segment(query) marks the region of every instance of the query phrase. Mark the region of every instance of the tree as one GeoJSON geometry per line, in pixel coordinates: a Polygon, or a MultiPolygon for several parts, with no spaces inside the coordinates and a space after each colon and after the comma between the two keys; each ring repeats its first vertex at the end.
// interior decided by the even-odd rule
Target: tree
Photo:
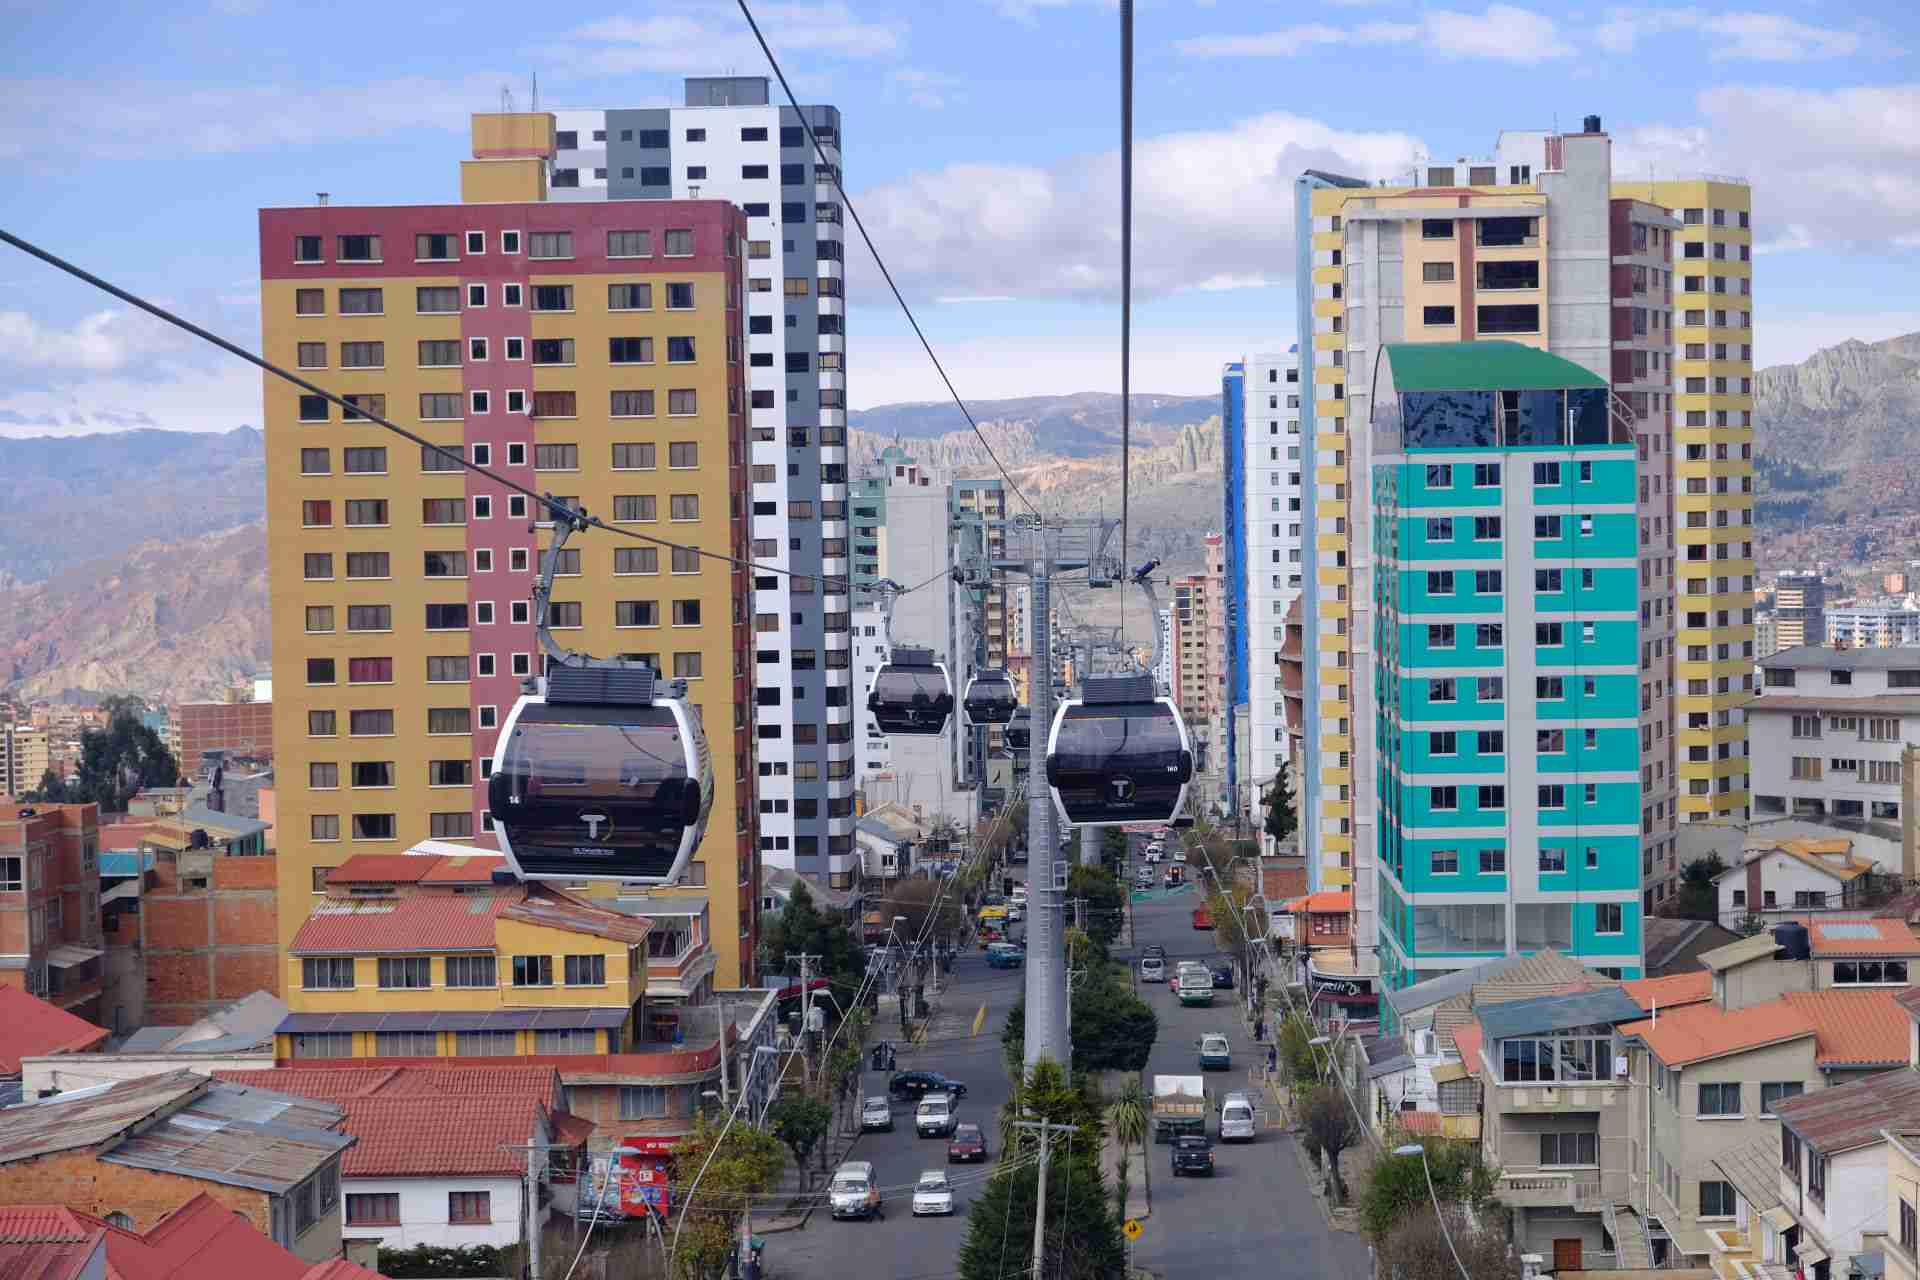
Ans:
{"type": "Polygon", "coordinates": [[[69,785],[66,780],[49,768],[44,772],[37,788],[19,798],[27,801],[52,804],[73,802],[74,798],[69,796],[69,785]]]}
{"type": "Polygon", "coordinates": [[[769,1130],[791,1153],[804,1190],[808,1182],[807,1160],[820,1140],[826,1136],[832,1121],[832,1109],[827,1103],[802,1091],[790,1089],[783,1092],[766,1114],[765,1122],[769,1130]]]}
{"type": "Polygon", "coordinates": [[[1267,808],[1263,830],[1265,834],[1277,841],[1284,840],[1293,835],[1297,828],[1297,817],[1287,763],[1283,760],[1267,793],[1267,808]]]}
{"type": "Polygon", "coordinates": [[[908,947],[921,938],[950,943],[959,941],[965,929],[966,917],[964,906],[950,893],[943,894],[937,881],[922,876],[893,882],[881,904],[885,915],[907,917],[899,927],[899,941],[908,947]]]}
{"type": "Polygon", "coordinates": [[[1287,1083],[1296,1089],[1319,1084],[1323,1077],[1320,1059],[1310,1041],[1316,1033],[1300,1016],[1289,1016],[1277,1029],[1278,1039],[1278,1062],[1287,1083]]]}
{"type": "MultiPolygon", "coordinates": [[[[1099,968],[1089,967],[1080,983],[1070,992],[1070,1029],[1076,1068],[1087,1071],[1139,1071],[1145,1068],[1158,1032],[1157,1016],[1151,1006],[1135,994],[1118,966],[1110,964],[1099,968]]],[[[1017,1071],[1024,1060],[1024,994],[1010,1007],[1002,1034],[1003,1055],[1010,1069],[1017,1071]]]]}
{"type": "Polygon", "coordinates": [[[1128,838],[1124,829],[1115,827],[1102,828],[1101,855],[1101,867],[1117,879],[1123,873],[1128,855],[1128,838]]]}
{"type": "Polygon", "coordinates": [[[737,1123],[726,1129],[704,1112],[698,1112],[692,1130],[673,1148],[676,1167],[699,1176],[698,1190],[680,1201],[679,1243],[673,1258],[676,1273],[685,1280],[717,1280],[724,1272],[738,1234],[740,1218],[753,1197],[769,1191],[778,1179],[783,1161],[780,1144],[770,1133],[737,1123]]]}
{"type": "MultiPolygon", "coordinates": [[[[1076,1126],[1071,1136],[1053,1135],[1046,1188],[1047,1217],[1041,1274],[1065,1276],[1072,1280],[1106,1280],[1125,1271],[1125,1252],[1118,1215],[1112,1209],[1100,1161],[1105,1122],[1101,1101],[1082,1078],[1075,1082],[1051,1060],[1042,1060],[1017,1083],[1003,1115],[1008,1120],[1024,1111],[1024,1118],[1076,1126]]],[[[1031,1252],[1039,1188],[1037,1160],[1007,1159],[970,1208],[968,1231],[958,1259],[958,1280],[1001,1280],[1005,1275],[1025,1273],[1031,1252]]],[[[1010,1157],[1020,1148],[1033,1151],[1034,1131],[1013,1129],[1003,1122],[1003,1149],[1010,1157]]]]}
{"type": "MultiPolygon", "coordinates": [[[[125,706],[120,706],[105,730],[88,730],[83,733],[81,757],[75,778],[63,784],[58,800],[71,803],[96,803],[103,812],[124,812],[133,795],[144,788],[176,786],[180,777],[177,762],[157,733],[125,706]]],[[[42,777],[42,790],[46,789],[48,778],[42,777]]],[[[41,796],[51,802],[51,794],[41,796]]]]}
{"type": "Polygon", "coordinates": [[[1431,1207],[1424,1212],[1409,1213],[1396,1223],[1378,1246],[1379,1273],[1405,1280],[1456,1280],[1462,1268],[1476,1280],[1517,1280],[1523,1272],[1517,1257],[1508,1253],[1504,1232],[1495,1225],[1477,1225],[1455,1207],[1446,1206],[1446,1234],[1431,1207]]]}
{"type": "MultiPolygon", "coordinates": [[[[1416,1212],[1426,1210],[1435,1195],[1445,1204],[1463,1204],[1477,1211],[1487,1206],[1492,1199],[1499,1172],[1485,1163],[1477,1143],[1436,1138],[1419,1140],[1426,1153],[1426,1169],[1418,1156],[1391,1157],[1375,1162],[1359,1199],[1360,1224],[1367,1235],[1378,1243],[1400,1222],[1416,1212]],[[1432,1178],[1432,1192],[1428,1190],[1428,1169],[1432,1178]]],[[[1414,1139],[1400,1132],[1387,1143],[1392,1150],[1414,1139]]]]}
{"type": "Polygon", "coordinates": [[[1345,1197],[1339,1164],[1341,1154],[1359,1142],[1362,1136],[1356,1117],[1338,1084],[1322,1084],[1310,1091],[1302,1101],[1299,1112],[1304,1137],[1309,1147],[1323,1163],[1327,1171],[1329,1196],[1334,1204],[1340,1204],[1345,1197]]]}
{"type": "Polygon", "coordinates": [[[1066,899],[1071,904],[1075,899],[1086,898],[1084,919],[1086,931],[1102,944],[1111,945],[1119,936],[1123,922],[1127,895],[1115,876],[1103,867],[1093,867],[1076,864],[1069,871],[1066,899]]]}
{"type": "Polygon", "coordinates": [[[1108,1125],[1118,1145],[1116,1209],[1124,1218],[1131,1151],[1137,1146],[1141,1151],[1143,1176],[1150,1190],[1150,1161],[1146,1157],[1146,1136],[1149,1122],[1150,1108],[1144,1092],[1137,1078],[1128,1080],[1107,1110],[1108,1125]]]}
{"type": "Polygon", "coordinates": [[[765,928],[763,948],[767,968],[772,972],[798,974],[799,964],[788,965],[788,955],[808,954],[817,957],[813,966],[814,975],[828,979],[842,1008],[848,1008],[864,976],[866,961],[860,946],[850,930],[842,912],[821,912],[804,880],[797,881],[786,904],[765,928]]]}
{"type": "Polygon", "coordinates": [[[1712,921],[1716,918],[1717,906],[1715,880],[1728,869],[1720,854],[1713,852],[1686,864],[1682,871],[1680,890],[1675,900],[1675,913],[1682,918],[1712,921]]]}

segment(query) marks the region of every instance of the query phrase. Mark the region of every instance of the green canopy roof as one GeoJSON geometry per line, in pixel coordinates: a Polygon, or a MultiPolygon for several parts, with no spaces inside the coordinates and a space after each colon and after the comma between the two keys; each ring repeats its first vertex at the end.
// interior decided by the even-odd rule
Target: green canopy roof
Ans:
{"type": "Polygon", "coordinates": [[[1457,390],[1550,390],[1574,388],[1606,388],[1606,381],[1583,367],[1561,357],[1507,340],[1485,340],[1461,343],[1389,344],[1385,349],[1390,359],[1395,389],[1399,392],[1457,390]]]}

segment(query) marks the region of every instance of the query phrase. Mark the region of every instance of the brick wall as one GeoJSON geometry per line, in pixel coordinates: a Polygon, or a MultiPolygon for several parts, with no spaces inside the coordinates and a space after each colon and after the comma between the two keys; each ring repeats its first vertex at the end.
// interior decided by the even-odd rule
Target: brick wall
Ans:
{"type": "Polygon", "coordinates": [[[120,1211],[134,1219],[135,1229],[143,1232],[201,1192],[242,1214],[263,1235],[271,1232],[270,1200],[264,1192],[155,1171],[136,1169],[101,1161],[88,1151],[71,1151],[0,1165],[0,1204],[59,1203],[101,1217],[120,1211]]]}
{"type": "Polygon", "coordinates": [[[254,991],[280,992],[281,974],[277,953],[277,857],[214,858],[207,889],[183,886],[174,863],[160,860],[142,905],[141,936],[147,969],[146,1020],[155,1025],[186,1025],[254,991]]]}

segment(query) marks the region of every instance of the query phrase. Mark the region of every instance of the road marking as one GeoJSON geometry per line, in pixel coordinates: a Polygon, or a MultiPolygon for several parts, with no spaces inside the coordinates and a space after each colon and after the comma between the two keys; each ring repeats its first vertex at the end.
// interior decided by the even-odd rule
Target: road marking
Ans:
{"type": "Polygon", "coordinates": [[[980,1035],[987,1018],[989,1005],[987,1001],[982,1001],[973,1021],[971,1035],[976,1037],[980,1035]]]}

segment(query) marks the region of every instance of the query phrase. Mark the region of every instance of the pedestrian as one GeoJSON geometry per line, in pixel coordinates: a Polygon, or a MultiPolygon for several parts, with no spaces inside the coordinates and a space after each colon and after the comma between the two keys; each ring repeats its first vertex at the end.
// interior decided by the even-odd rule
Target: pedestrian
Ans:
{"type": "Polygon", "coordinates": [[[1265,1032],[1264,1017],[1256,1018],[1254,1026],[1254,1037],[1257,1043],[1265,1040],[1265,1032]]]}
{"type": "Polygon", "coordinates": [[[1266,1071],[1269,1079],[1275,1074],[1277,1067],[1277,1047],[1269,1043],[1266,1058],[1266,1071]]]}

